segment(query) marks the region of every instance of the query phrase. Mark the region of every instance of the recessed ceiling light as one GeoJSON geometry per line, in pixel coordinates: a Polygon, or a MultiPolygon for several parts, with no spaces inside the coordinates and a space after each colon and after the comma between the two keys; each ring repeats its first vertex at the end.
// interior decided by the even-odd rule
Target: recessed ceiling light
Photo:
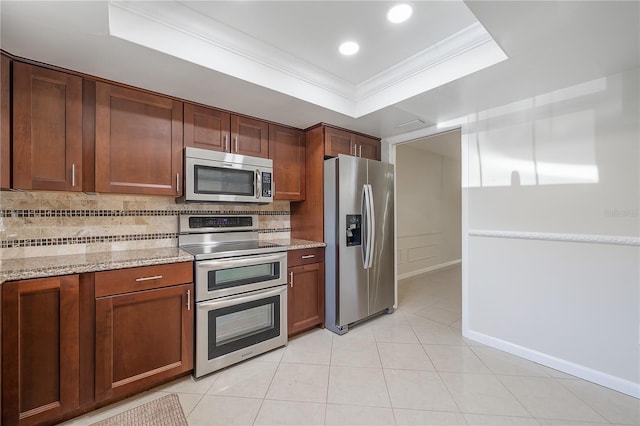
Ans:
{"type": "Polygon", "coordinates": [[[389,10],[387,14],[387,18],[390,22],[395,23],[400,23],[406,21],[411,16],[412,12],[412,7],[407,4],[399,4],[394,6],[389,10]]]}
{"type": "Polygon", "coordinates": [[[347,56],[352,55],[358,52],[359,50],[359,46],[356,42],[350,41],[346,41],[348,42],[343,42],[339,47],[339,49],[340,53],[347,56]]]}

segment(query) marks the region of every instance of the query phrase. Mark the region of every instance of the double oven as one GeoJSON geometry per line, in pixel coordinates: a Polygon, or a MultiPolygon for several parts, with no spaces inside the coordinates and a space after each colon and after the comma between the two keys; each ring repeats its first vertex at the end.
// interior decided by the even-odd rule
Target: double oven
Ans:
{"type": "Polygon", "coordinates": [[[186,214],[179,217],[179,246],[195,257],[194,267],[196,312],[195,361],[195,376],[199,377],[246,359],[287,344],[287,247],[258,240],[258,215],[206,215],[186,214]]]}

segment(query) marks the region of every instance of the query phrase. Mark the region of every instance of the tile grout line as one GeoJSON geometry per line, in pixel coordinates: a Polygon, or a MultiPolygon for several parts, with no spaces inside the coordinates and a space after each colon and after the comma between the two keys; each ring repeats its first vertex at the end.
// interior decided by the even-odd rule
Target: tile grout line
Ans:
{"type": "Polygon", "coordinates": [[[374,341],[376,345],[376,352],[377,350],[379,361],[380,359],[382,377],[384,381],[392,416],[396,425],[398,424],[398,422],[394,408],[395,408],[393,403],[389,389],[389,385],[385,373],[384,363],[382,361],[382,357],[380,353],[380,349],[378,345],[380,342],[376,341],[375,333],[373,333],[374,341]]]}

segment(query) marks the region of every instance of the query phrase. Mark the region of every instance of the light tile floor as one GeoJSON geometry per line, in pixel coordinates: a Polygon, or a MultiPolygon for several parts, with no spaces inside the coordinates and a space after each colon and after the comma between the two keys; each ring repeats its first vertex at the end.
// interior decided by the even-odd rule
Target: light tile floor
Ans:
{"type": "Polygon", "coordinates": [[[169,393],[177,393],[190,425],[540,425],[639,425],[639,400],[463,338],[461,334],[461,286],[460,267],[455,267],[401,281],[399,285],[399,309],[391,315],[384,315],[352,328],[345,336],[338,336],[326,330],[315,329],[291,340],[287,346],[195,381],[189,376],[72,420],[68,424],[87,425],[169,393]]]}

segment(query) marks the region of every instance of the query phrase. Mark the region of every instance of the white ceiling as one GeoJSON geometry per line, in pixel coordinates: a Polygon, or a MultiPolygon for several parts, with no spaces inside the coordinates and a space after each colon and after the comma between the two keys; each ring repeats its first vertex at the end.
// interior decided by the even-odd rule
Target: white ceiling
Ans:
{"type": "MultiPolygon", "coordinates": [[[[383,20],[389,2],[251,2],[126,2],[125,7],[165,14],[162,29],[151,25],[136,33],[135,43],[110,34],[109,5],[104,1],[78,2],[0,2],[0,47],[9,53],[214,106],[302,128],[322,121],[385,138],[406,132],[640,66],[639,1],[533,2],[512,1],[430,2],[412,1],[415,13],[405,27],[394,27],[383,20]],[[474,17],[509,58],[465,77],[456,78],[457,67],[440,68],[440,87],[428,84],[427,77],[408,82],[418,94],[407,95],[409,87],[396,86],[375,102],[360,108],[349,104],[349,90],[399,67],[397,63],[408,66],[438,40],[447,39],[473,24],[474,17]],[[226,42],[215,46],[220,49],[233,46],[235,57],[219,66],[232,68],[215,71],[209,64],[217,58],[192,59],[200,48],[178,37],[167,40],[166,25],[197,16],[188,23],[207,24],[190,35],[214,32],[226,42]],[[345,37],[354,37],[361,43],[361,54],[348,58],[338,57],[335,45],[345,37]],[[237,65],[237,53],[248,53],[245,58],[265,65],[264,72],[237,65]],[[285,59],[298,80],[287,79],[272,59],[285,59]],[[316,89],[298,77],[311,70],[326,92],[316,89]],[[397,125],[419,118],[425,123],[401,127],[397,125]],[[188,11],[180,15],[171,14],[173,7],[188,11]],[[345,99],[341,108],[333,108],[341,98],[345,99]]],[[[120,35],[141,30],[119,22],[120,35]]]]}
{"type": "Polygon", "coordinates": [[[412,18],[402,24],[392,24],[386,18],[387,10],[397,2],[389,1],[342,1],[331,3],[320,1],[250,1],[221,2],[185,1],[184,5],[228,26],[285,51],[354,84],[367,80],[432,45],[477,22],[473,15],[461,0],[452,1],[414,2],[412,18]],[[338,54],[338,45],[345,40],[355,40],[362,46],[357,56],[347,57],[338,54]]]}

